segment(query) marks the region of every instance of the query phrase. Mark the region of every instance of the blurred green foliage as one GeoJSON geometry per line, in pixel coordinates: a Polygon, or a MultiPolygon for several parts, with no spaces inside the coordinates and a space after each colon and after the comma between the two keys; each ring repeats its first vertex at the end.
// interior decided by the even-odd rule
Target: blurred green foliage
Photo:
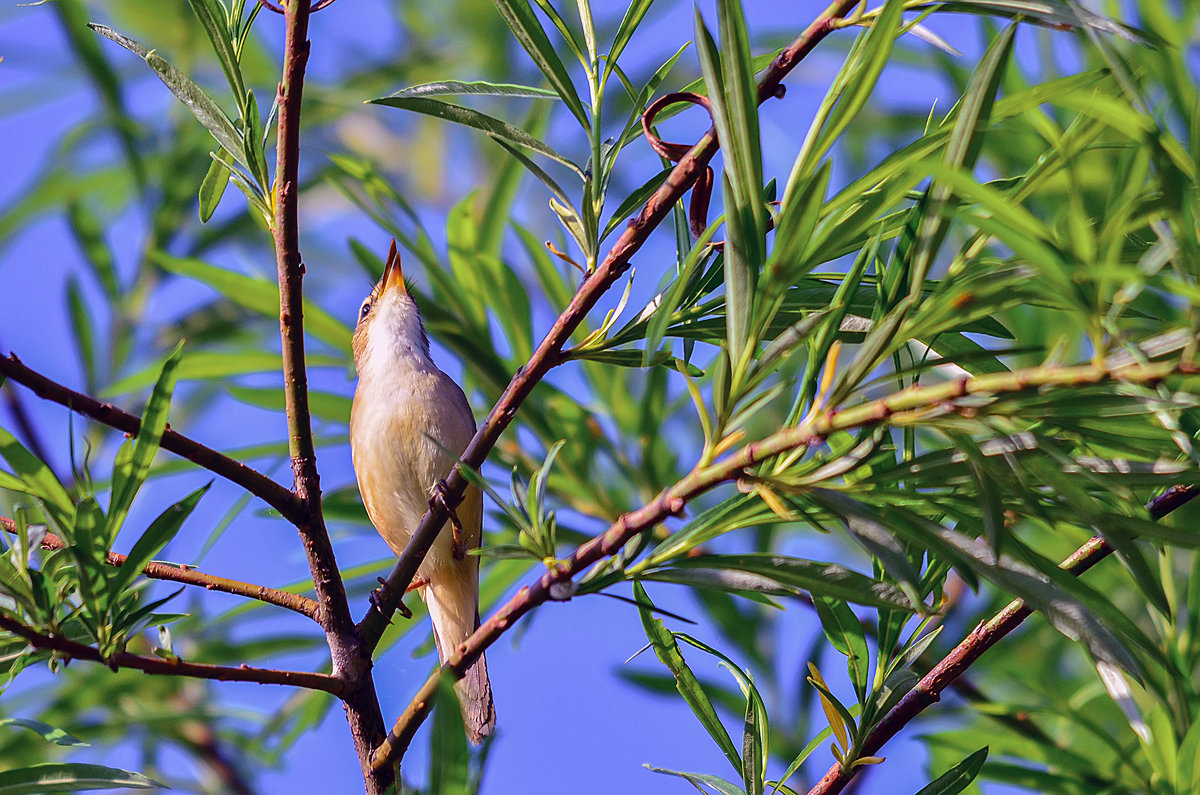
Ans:
{"type": "MultiPolygon", "coordinates": [[[[1200,107],[1191,52],[1198,10],[1146,0],[1089,11],[1071,0],[890,1],[858,7],[824,47],[842,58],[807,124],[796,123],[791,171],[771,174],[760,125],[756,77],[775,55],[732,0],[694,12],[673,3],[634,2],[617,15],[579,3],[466,0],[392,7],[377,52],[335,51],[305,86],[302,192],[309,367],[336,376],[351,371],[349,312],[331,298],[347,280],[374,280],[383,262],[351,229],[400,241],[430,335],[463,364],[462,384],[482,416],[669,170],[640,151],[641,111],[667,90],[700,94],[722,145],[714,218],[689,219],[682,202],[593,320],[577,329],[556,370],[530,394],[477,480],[492,497],[481,597],[487,611],[518,583],[678,481],[706,483],[682,520],[649,528],[579,580],[576,596],[631,587],[659,667],[643,663],[620,674],[648,692],[680,695],[715,743],[709,771],[655,770],[722,793],[799,792],[832,762],[867,775],[882,759],[862,753],[865,739],[943,650],[1016,595],[1041,614],[973,667],[955,730],[929,735],[931,793],[955,793],[991,779],[1039,791],[1193,793],[1200,781],[1200,564],[1191,508],[1155,523],[1142,506],[1165,487],[1198,485],[1196,343],[1200,107]],[[685,584],[719,645],[670,629],[646,590],[652,580],[685,584]],[[954,104],[921,115],[897,109],[889,70],[900,64],[953,86],[954,104]],[[800,667],[778,655],[779,607],[810,603],[823,630],[800,667]],[[926,25],[928,15],[976,13],[987,47],[968,59],[926,25]],[[1094,533],[1117,553],[1082,581],[1060,571],[1058,561],[1094,533]],[[711,657],[733,677],[712,680],[691,666],[711,657]],[[751,458],[730,477],[712,474],[741,454],[751,458]]],[[[125,527],[134,497],[185,466],[154,456],[167,421],[180,430],[213,410],[283,412],[282,393],[261,374],[278,372],[278,288],[264,265],[272,259],[274,109],[279,19],[242,0],[159,4],[57,0],[48,6],[70,48],[72,86],[95,97],[100,113],[56,134],[55,157],[0,217],[0,248],[40,217],[63,218],[87,267],[61,284],[84,390],[126,404],[150,390],[139,435],[116,449],[113,433],[92,422],[75,428],[69,478],[41,459],[37,429],[0,430],[0,485],[13,526],[0,557],[0,611],[30,628],[96,645],[103,658],[128,648],[232,665],[320,654],[320,633],[267,628],[260,603],[221,612],[192,597],[185,616],[163,613],[135,573],[175,536],[206,489],[181,497],[145,528],[125,527]],[[157,78],[183,103],[162,115],[142,109],[157,78]],[[105,230],[129,217],[140,219],[139,238],[116,240],[105,230]],[[32,553],[47,526],[66,542],[56,553],[32,553]],[[117,144],[104,158],[82,156],[96,134],[117,144]],[[129,549],[136,566],[105,566],[111,548],[129,549]]],[[[296,693],[267,714],[237,715],[211,684],[118,673],[81,663],[0,708],[56,743],[55,725],[99,743],[140,745],[144,773],[171,786],[215,793],[250,787],[257,765],[286,763],[289,748],[337,703],[324,693],[296,693]],[[185,781],[162,762],[165,746],[183,749],[214,774],[185,781]]],[[[474,792],[487,756],[467,751],[456,711],[438,709],[432,722],[430,792],[474,792]]],[[[311,395],[320,448],[345,447],[349,386],[330,376],[311,395]]],[[[338,526],[370,527],[347,473],[326,484],[326,516],[338,526]]],[[[59,754],[29,732],[1,732],[0,759],[26,770],[59,754]]],[[[274,441],[224,451],[269,472],[288,457],[283,422],[274,441]]],[[[29,664],[62,659],[3,635],[9,680],[29,664]]],[[[344,567],[357,606],[390,559],[344,567]]],[[[249,503],[241,499],[202,533],[215,545],[249,503]]],[[[397,622],[385,645],[425,624],[397,622]]],[[[356,11],[343,2],[317,19],[356,11]]]]}

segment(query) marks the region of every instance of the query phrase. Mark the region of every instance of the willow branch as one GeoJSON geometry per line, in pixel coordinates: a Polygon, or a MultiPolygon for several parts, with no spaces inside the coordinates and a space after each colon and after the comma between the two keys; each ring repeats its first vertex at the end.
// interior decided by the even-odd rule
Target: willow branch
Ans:
{"type": "MultiPolygon", "coordinates": [[[[692,185],[702,175],[719,147],[715,127],[710,129],[672,171],[629,224],[594,272],[588,275],[527,363],[518,370],[461,457],[468,468],[478,470],[529,394],[549,371],[562,361],[561,349],[599,299],[629,269],[632,257],[692,185]]],[[[446,506],[455,506],[461,499],[467,484],[457,468],[446,479],[445,501],[428,509],[403,552],[358,627],[365,642],[372,650],[379,640],[391,616],[448,517],[446,506]]],[[[776,96],[783,79],[824,37],[837,28],[837,22],[858,0],[836,0],[768,66],[758,85],[759,103],[776,96]]]]}
{"type": "Polygon", "coordinates": [[[280,326],[285,400],[291,461],[294,474],[294,494],[304,508],[304,520],[297,523],[320,607],[319,616],[331,654],[334,675],[346,684],[343,703],[368,793],[386,792],[394,782],[393,770],[372,770],[369,763],[372,750],[386,731],[372,679],[370,653],[359,640],[323,516],[309,405],[303,326],[303,265],[300,252],[298,222],[300,135],[303,86],[309,53],[308,26],[311,7],[307,0],[289,0],[284,5],[286,26],[283,70],[277,93],[278,113],[273,235],[280,291],[280,326]]]}
{"type": "MultiPolygon", "coordinates": [[[[302,520],[306,511],[298,498],[287,489],[268,477],[248,466],[168,428],[162,435],[161,447],[235,483],[261,499],[290,521],[295,522],[302,520]]],[[[117,407],[66,387],[29,368],[13,353],[6,357],[0,355],[0,374],[26,387],[41,398],[60,404],[71,410],[131,435],[136,434],[140,427],[140,418],[117,407]]]]}
{"type": "Polygon", "coordinates": [[[254,668],[246,665],[235,667],[186,662],[178,658],[168,659],[121,652],[105,658],[96,648],[59,636],[43,634],[0,612],[0,628],[23,638],[37,649],[55,651],[73,658],[103,663],[114,669],[124,668],[140,670],[147,674],[179,676],[224,681],[236,681],[295,686],[340,695],[344,688],[344,683],[336,677],[325,674],[284,670],[254,668]]]}
{"type": "MultiPolygon", "coordinates": [[[[176,566],[152,561],[143,568],[141,573],[148,578],[202,587],[208,590],[227,593],[253,599],[289,609],[316,620],[319,607],[316,601],[302,595],[206,574],[195,569],[176,566]]],[[[46,533],[39,544],[43,550],[57,550],[65,547],[65,542],[54,533],[46,533]]],[[[124,565],[128,556],[113,552],[108,552],[104,562],[118,568],[124,565]]],[[[11,533],[16,531],[16,522],[0,515],[0,528],[11,533]]]]}
{"type": "MultiPolygon", "coordinates": [[[[875,755],[883,745],[925,709],[939,701],[941,693],[967,671],[985,652],[1018,627],[1033,611],[1022,599],[1016,599],[989,620],[980,624],[910,690],[869,735],[861,751],[864,756],[875,755]]],[[[1093,537],[1059,565],[1074,576],[1080,576],[1114,551],[1101,537],[1093,537]]],[[[1200,494],[1200,490],[1193,486],[1176,486],[1169,489],[1150,503],[1147,508],[1152,518],[1159,519],[1200,494]]],[[[842,791],[854,777],[856,768],[848,772],[843,770],[840,764],[834,764],[810,791],[808,795],[833,795],[842,791]]]]}
{"type": "MultiPolygon", "coordinates": [[[[577,548],[566,560],[547,570],[533,585],[524,587],[450,654],[443,665],[425,682],[372,758],[372,766],[385,767],[403,754],[420,724],[431,711],[441,676],[459,678],[504,632],[529,611],[548,600],[566,601],[574,591],[572,578],[591,565],[620,551],[628,541],[679,514],[690,501],[723,483],[737,480],[758,464],[784,452],[821,444],[834,432],[877,426],[885,421],[893,425],[914,424],[961,412],[986,412],[978,398],[1020,393],[1049,386],[1064,387],[1108,381],[1130,383],[1155,383],[1174,373],[1195,373],[1197,366],[1188,360],[1123,366],[1109,369],[1086,366],[1022,370],[965,378],[939,385],[910,387],[883,398],[839,411],[828,411],[746,446],[708,466],[696,469],[639,509],[622,515],[604,532],[577,548]]],[[[1169,504],[1172,508],[1192,497],[1191,490],[1180,488],[1165,492],[1158,510],[1169,504]]],[[[940,663],[929,675],[937,674],[940,663]]]]}

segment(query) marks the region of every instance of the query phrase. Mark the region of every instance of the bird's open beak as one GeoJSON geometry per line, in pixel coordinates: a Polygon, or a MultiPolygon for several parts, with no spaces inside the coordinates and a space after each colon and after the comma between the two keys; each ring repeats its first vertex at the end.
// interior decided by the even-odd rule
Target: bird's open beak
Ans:
{"type": "Polygon", "coordinates": [[[392,289],[399,289],[402,293],[407,293],[402,271],[401,259],[397,251],[395,238],[393,239],[390,246],[379,294],[382,295],[392,289]]]}

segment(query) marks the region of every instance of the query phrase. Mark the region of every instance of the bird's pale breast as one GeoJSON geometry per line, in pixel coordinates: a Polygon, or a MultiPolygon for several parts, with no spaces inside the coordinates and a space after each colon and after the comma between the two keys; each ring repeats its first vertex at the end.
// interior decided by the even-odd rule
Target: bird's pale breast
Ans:
{"type": "MultiPolygon", "coordinates": [[[[360,379],[352,410],[351,428],[353,461],[365,507],[375,527],[397,555],[401,552],[428,506],[429,489],[437,479],[447,476],[475,432],[474,420],[462,391],[448,376],[436,369],[406,368],[390,374],[385,385],[370,379],[360,379]]],[[[479,520],[475,516],[463,517],[468,545],[478,544],[479,520]]],[[[448,533],[442,533],[425,564],[429,565],[449,551],[448,533]]]]}

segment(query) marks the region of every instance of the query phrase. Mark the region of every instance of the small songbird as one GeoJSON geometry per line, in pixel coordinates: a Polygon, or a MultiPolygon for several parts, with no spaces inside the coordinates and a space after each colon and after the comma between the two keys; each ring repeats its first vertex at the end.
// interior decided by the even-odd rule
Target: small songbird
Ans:
{"type": "MultiPolygon", "coordinates": [[[[353,354],[359,379],[352,406],[350,429],[353,464],[364,505],[374,526],[397,556],[404,549],[424,513],[477,429],[464,391],[433,363],[425,330],[415,301],[406,288],[394,239],[382,278],[362,304],[353,338],[353,354]]],[[[430,614],[438,653],[441,660],[478,627],[478,556],[464,554],[481,543],[482,494],[472,485],[455,512],[457,521],[448,521],[419,568],[416,581],[430,614]]],[[[481,656],[456,686],[468,736],[476,744],[492,731],[496,719],[485,659],[481,656]]]]}

